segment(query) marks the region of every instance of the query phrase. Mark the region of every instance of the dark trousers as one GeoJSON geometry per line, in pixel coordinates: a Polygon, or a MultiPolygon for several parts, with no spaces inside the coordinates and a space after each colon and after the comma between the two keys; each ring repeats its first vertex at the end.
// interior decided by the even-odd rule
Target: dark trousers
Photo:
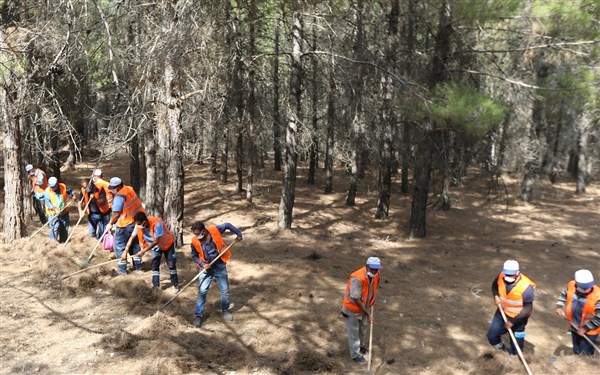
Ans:
{"type": "Polygon", "coordinates": [[[42,199],[39,199],[34,196],[33,199],[33,207],[40,220],[42,224],[46,224],[47,220],[44,207],[45,207],[44,199],[42,195],[42,199]]]}
{"type": "Polygon", "coordinates": [[[176,264],[176,257],[175,248],[173,244],[168,250],[164,251],[161,250],[156,247],[151,251],[152,261],[151,265],[152,267],[152,282],[154,287],[159,287],[160,283],[160,266],[162,255],[164,254],[167,265],[169,269],[170,277],[171,284],[176,287],[178,286],[178,280],[176,264]]]}
{"type": "MultiPolygon", "coordinates": [[[[502,342],[500,337],[508,332],[504,325],[504,321],[499,311],[497,310],[490,325],[487,335],[488,340],[491,345],[497,347],[497,349],[502,342]]],[[[513,325],[512,330],[520,348],[523,349],[525,340],[525,327],[528,321],[528,317],[513,325]]],[[[509,352],[514,355],[518,353],[517,352],[512,339],[510,339],[511,348],[509,352]]]]}
{"type": "MultiPolygon", "coordinates": [[[[577,334],[578,333],[571,328],[571,333],[573,346],[573,350],[574,354],[579,355],[594,355],[594,347],[586,340],[581,336],[577,334]]],[[[586,335],[595,345],[596,341],[597,343],[598,335],[586,335]]]]}

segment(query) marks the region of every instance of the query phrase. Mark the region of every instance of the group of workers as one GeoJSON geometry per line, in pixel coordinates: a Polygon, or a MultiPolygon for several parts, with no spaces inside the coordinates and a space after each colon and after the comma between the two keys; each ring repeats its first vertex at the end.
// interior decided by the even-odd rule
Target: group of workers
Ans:
{"type": "MultiPolygon", "coordinates": [[[[70,194],[79,202],[80,215],[84,211],[88,216],[89,234],[99,239],[114,228],[114,254],[118,258],[117,274],[127,274],[127,257],[131,254],[134,270],[141,270],[143,254],[150,252],[152,257],[152,283],[155,288],[160,286],[159,271],[161,259],[164,254],[170,274],[171,283],[175,292],[179,292],[174,237],[161,218],[146,215],[141,201],[131,186],[125,186],[119,177],[113,177],[108,183],[102,179],[102,173],[98,168],[93,172],[89,186],[87,178],[81,181],[81,195],[77,195],[54,177],[47,178],[42,170],[27,164],[26,170],[29,174],[34,198],[45,205],[45,219],[50,221],[50,237],[62,242],[69,224],[67,201],[70,194]]],[[[506,351],[512,355],[523,349],[525,340],[525,328],[533,310],[535,283],[520,271],[517,260],[506,260],[502,270],[492,281],[492,294],[497,308],[487,333],[487,339],[494,348],[506,351]],[[502,342],[502,338],[510,329],[515,337],[508,346],[502,342]]],[[[227,230],[236,235],[235,241],[241,241],[243,237],[241,231],[230,223],[207,227],[199,221],[192,225],[191,257],[201,271],[198,281],[198,295],[196,303],[194,326],[200,327],[203,321],[206,298],[211,282],[215,278],[221,292],[221,310],[225,319],[231,321],[229,284],[226,264],[231,255],[222,236],[227,230]]],[[[556,302],[555,313],[569,320],[574,354],[593,355],[600,330],[600,287],[594,284],[593,274],[587,269],[577,271],[556,302]]],[[[373,323],[373,311],[382,267],[380,258],[369,256],[365,265],[351,274],[344,293],[341,313],[346,322],[350,357],[357,364],[367,364],[364,355],[368,354],[366,343],[366,334],[373,323]]]]}
{"type": "MultiPolygon", "coordinates": [[[[127,275],[128,256],[131,256],[133,270],[142,270],[142,257],[150,251],[151,257],[152,283],[154,288],[160,288],[160,265],[163,255],[169,268],[170,280],[174,294],[180,292],[176,264],[175,238],[161,218],[147,216],[141,201],[132,187],[125,185],[119,177],[114,177],[107,181],[102,178],[102,171],[98,169],[94,170],[91,177],[82,179],[80,193],[76,193],[55,177],[46,178],[46,172],[29,164],[25,168],[31,184],[31,194],[34,199],[34,207],[42,222],[50,226],[50,238],[63,244],[68,238],[70,197],[73,202],[77,202],[80,215],[87,214],[89,234],[100,241],[107,233],[114,231],[113,251],[117,262],[117,269],[113,271],[115,275],[127,275]],[[40,207],[45,207],[43,215],[40,207]]],[[[206,297],[213,277],[216,279],[221,293],[221,305],[223,316],[227,321],[232,321],[229,285],[226,263],[232,257],[222,236],[227,230],[235,234],[235,242],[241,241],[244,237],[238,228],[229,223],[212,226],[206,226],[198,220],[192,226],[191,256],[201,273],[198,278],[198,296],[196,302],[194,326],[199,328],[203,322],[206,297]]]]}
{"type": "MultiPolygon", "coordinates": [[[[497,307],[488,330],[487,339],[494,348],[505,351],[512,355],[523,349],[525,340],[525,328],[533,309],[535,282],[520,272],[517,260],[506,260],[502,270],[492,282],[492,294],[497,307]],[[509,348],[502,342],[502,338],[510,329],[513,333],[515,340],[511,340],[509,348]],[[519,350],[515,345],[516,340],[519,350]]],[[[600,332],[600,287],[594,284],[593,274],[587,268],[575,271],[574,280],[570,281],[557,300],[555,312],[558,316],[565,317],[570,323],[570,332],[572,339],[573,353],[577,355],[593,355],[600,332]]],[[[369,257],[363,267],[355,271],[350,275],[343,297],[341,313],[346,323],[350,356],[353,361],[362,365],[367,363],[364,357],[369,351],[366,345],[366,336],[369,324],[373,324],[373,308],[380,279],[381,261],[376,257],[369,257]]]]}

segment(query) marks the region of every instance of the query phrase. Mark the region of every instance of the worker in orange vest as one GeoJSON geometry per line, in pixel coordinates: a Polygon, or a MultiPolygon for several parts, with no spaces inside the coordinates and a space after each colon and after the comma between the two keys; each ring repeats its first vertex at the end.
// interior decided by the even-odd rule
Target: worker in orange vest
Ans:
{"type": "Polygon", "coordinates": [[[373,317],[369,312],[368,308],[374,305],[382,268],[380,259],[376,257],[369,257],[365,266],[357,270],[350,275],[343,298],[342,315],[345,319],[348,335],[349,352],[352,360],[357,363],[362,365],[367,364],[363,356],[367,354],[368,350],[365,345],[368,325],[373,322],[373,317]]]}
{"type": "Polygon", "coordinates": [[[48,185],[45,191],[45,195],[46,215],[49,222],[50,230],[49,235],[50,239],[55,240],[61,243],[65,242],[68,237],[68,230],[70,222],[69,218],[68,199],[70,196],[76,199],[71,189],[67,187],[64,183],[59,183],[56,177],[53,176],[48,179],[48,185]]]}
{"type": "Polygon", "coordinates": [[[569,282],[566,287],[562,292],[556,303],[555,313],[560,316],[565,317],[574,325],[570,327],[574,354],[579,355],[594,355],[594,347],[582,337],[585,335],[594,345],[597,341],[600,333],[600,287],[594,284],[594,278],[591,272],[585,269],[582,269],[575,272],[575,279],[569,282]]]}
{"type": "Polygon", "coordinates": [[[199,288],[196,304],[194,325],[197,329],[202,325],[206,298],[213,277],[215,278],[221,292],[221,306],[224,318],[228,321],[233,321],[233,314],[229,311],[230,305],[230,294],[228,276],[226,265],[231,256],[230,252],[224,253],[226,246],[222,234],[228,230],[236,235],[236,242],[243,240],[242,232],[236,227],[229,223],[224,223],[219,225],[206,227],[203,222],[197,221],[192,225],[191,229],[194,235],[191,242],[191,255],[198,268],[205,271],[199,278],[198,282],[199,288]]]}
{"type": "Polygon", "coordinates": [[[162,219],[158,217],[148,217],[145,213],[140,211],[135,214],[134,219],[136,225],[136,229],[132,234],[121,257],[123,261],[127,260],[128,249],[136,237],[141,246],[141,251],[137,254],[141,259],[146,252],[150,252],[152,256],[152,283],[154,288],[159,288],[160,284],[160,264],[163,253],[169,270],[171,284],[175,293],[179,292],[177,271],[176,264],[176,257],[174,237],[162,219]]]}
{"type": "Polygon", "coordinates": [[[498,349],[507,351],[510,355],[516,355],[517,351],[512,339],[510,349],[508,349],[502,341],[501,336],[507,333],[508,329],[512,329],[517,342],[520,348],[523,349],[525,338],[525,327],[532,312],[533,307],[535,283],[526,276],[521,273],[519,269],[519,263],[515,260],[508,260],[504,263],[502,271],[492,282],[492,291],[496,306],[499,306],[494,315],[487,334],[488,341],[493,346],[498,349]],[[499,308],[502,308],[507,318],[507,322],[502,318],[499,308]]]}
{"type": "Polygon", "coordinates": [[[27,164],[25,169],[28,174],[28,178],[30,182],[31,186],[30,195],[33,196],[33,206],[36,213],[40,219],[41,223],[45,224],[47,221],[46,215],[44,210],[45,194],[45,190],[47,187],[47,178],[45,173],[42,169],[38,168],[34,168],[32,164],[27,164]]]}
{"type": "MultiPolygon", "coordinates": [[[[122,275],[127,274],[127,260],[121,259],[131,235],[135,228],[134,216],[137,212],[145,212],[141,201],[131,186],[127,186],[123,184],[121,179],[117,177],[113,177],[110,181],[108,188],[113,197],[112,204],[112,213],[106,230],[110,231],[116,223],[114,238],[114,246],[113,248],[115,256],[119,260],[117,264],[117,272],[122,275]]],[[[138,253],[140,249],[139,241],[135,237],[128,248],[128,253],[133,257],[133,266],[135,270],[142,270],[142,263],[138,253]]]]}
{"type": "Polygon", "coordinates": [[[80,217],[86,214],[88,219],[88,230],[90,236],[99,239],[101,238],[108,223],[110,218],[111,209],[107,199],[107,192],[103,189],[98,189],[94,183],[89,184],[89,179],[84,177],[81,181],[81,185],[79,203],[79,209],[80,217]]]}

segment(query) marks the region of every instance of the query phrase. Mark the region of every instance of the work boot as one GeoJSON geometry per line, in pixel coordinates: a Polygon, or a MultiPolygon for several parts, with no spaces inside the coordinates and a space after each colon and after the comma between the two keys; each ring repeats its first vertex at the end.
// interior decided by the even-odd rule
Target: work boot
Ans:
{"type": "Polygon", "coordinates": [[[226,320],[229,321],[233,321],[233,317],[232,313],[228,310],[224,311],[223,310],[223,315],[226,320]]]}
{"type": "Polygon", "coordinates": [[[351,359],[358,364],[363,365],[365,365],[367,363],[363,356],[359,356],[351,359]]]}
{"type": "Polygon", "coordinates": [[[180,292],[180,288],[176,285],[175,284],[172,288],[173,295],[174,294],[176,294],[180,292]]]}
{"type": "Polygon", "coordinates": [[[193,323],[194,327],[196,328],[200,328],[202,324],[202,317],[196,317],[193,323]]]}
{"type": "Polygon", "coordinates": [[[359,353],[363,355],[369,354],[367,353],[369,352],[367,348],[363,346],[362,345],[359,349],[359,353]]]}

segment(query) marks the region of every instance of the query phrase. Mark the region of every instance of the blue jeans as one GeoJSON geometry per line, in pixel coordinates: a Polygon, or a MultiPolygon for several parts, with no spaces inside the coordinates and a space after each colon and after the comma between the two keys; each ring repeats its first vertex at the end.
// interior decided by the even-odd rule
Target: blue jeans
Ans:
{"type": "MultiPolygon", "coordinates": [[[[114,236],[114,248],[113,248],[116,258],[119,259],[122,255],[124,251],[131,234],[135,229],[135,224],[133,223],[123,228],[117,227],[114,236]]],[[[140,247],[137,236],[135,236],[129,249],[129,255],[136,255],[140,251],[140,247]]],[[[127,272],[127,261],[119,260],[117,264],[118,271],[123,274],[127,272]]],[[[134,269],[139,270],[142,268],[141,259],[134,256],[133,263],[134,269]]]]}
{"type": "Polygon", "coordinates": [[[100,239],[104,232],[105,228],[109,221],[110,217],[110,213],[105,214],[99,213],[90,213],[88,216],[88,225],[89,235],[98,239],[100,239]]]}
{"type": "Polygon", "coordinates": [[[230,294],[228,280],[228,275],[226,267],[222,267],[224,268],[215,270],[210,269],[199,277],[199,291],[196,303],[195,315],[198,317],[203,317],[203,313],[207,294],[213,277],[215,277],[221,293],[221,303],[222,311],[228,311],[230,304],[230,294]]]}
{"type": "MultiPolygon", "coordinates": [[[[491,345],[497,348],[502,348],[501,336],[508,332],[504,325],[504,321],[499,311],[496,311],[489,328],[487,335],[488,340],[491,345]]],[[[513,325],[512,330],[515,336],[517,342],[521,350],[523,350],[525,338],[525,327],[528,321],[528,317],[513,325]]],[[[516,356],[517,352],[512,339],[510,339],[511,349],[509,353],[516,356]]]]}
{"type": "Polygon", "coordinates": [[[60,243],[66,242],[68,235],[68,230],[70,222],[68,212],[64,212],[59,216],[48,216],[50,230],[49,235],[50,239],[56,240],[60,243]]]}
{"type": "MultiPolygon", "coordinates": [[[[579,355],[593,355],[595,350],[593,346],[588,343],[583,337],[577,334],[578,333],[571,328],[571,333],[573,346],[573,350],[574,354],[579,355]]],[[[599,335],[586,335],[594,344],[596,343],[599,335]]]]}
{"type": "Polygon", "coordinates": [[[152,271],[152,282],[154,287],[159,287],[160,283],[160,264],[163,253],[164,254],[169,271],[171,284],[176,287],[178,286],[178,278],[176,266],[176,256],[174,243],[168,250],[164,251],[156,247],[151,250],[152,262],[151,261],[152,271]]]}

